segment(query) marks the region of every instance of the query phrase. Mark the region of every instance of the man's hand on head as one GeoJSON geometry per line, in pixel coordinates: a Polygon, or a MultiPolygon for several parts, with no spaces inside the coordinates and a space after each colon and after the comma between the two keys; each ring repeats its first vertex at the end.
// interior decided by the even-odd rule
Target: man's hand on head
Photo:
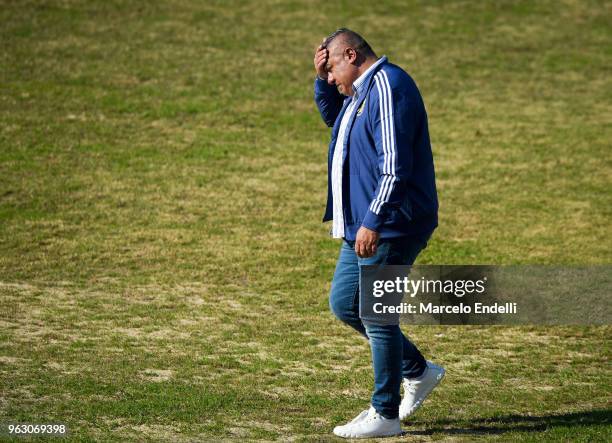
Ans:
{"type": "Polygon", "coordinates": [[[327,72],[325,68],[328,60],[328,49],[321,44],[316,50],[314,60],[314,64],[318,77],[323,80],[327,80],[327,72]]]}
{"type": "Polygon", "coordinates": [[[355,247],[355,251],[359,258],[367,258],[372,256],[376,253],[377,247],[378,242],[380,238],[380,234],[363,226],[361,226],[358,231],[356,236],[355,247]]]}

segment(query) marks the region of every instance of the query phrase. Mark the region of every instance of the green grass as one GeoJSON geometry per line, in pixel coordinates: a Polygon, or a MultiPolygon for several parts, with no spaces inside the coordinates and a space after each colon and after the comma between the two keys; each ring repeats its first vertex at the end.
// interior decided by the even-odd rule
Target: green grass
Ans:
{"type": "MultiPolygon", "coordinates": [[[[0,421],[66,422],[73,441],[179,441],[232,439],[327,440],[334,425],[351,418],[368,403],[372,379],[367,345],[332,317],[327,308],[327,294],[339,245],[327,236],[328,227],[320,223],[326,194],[326,148],[329,135],[312,102],[313,49],[327,33],[344,24],[362,33],[377,52],[408,70],[418,83],[427,106],[441,202],[440,226],[418,262],[424,264],[611,264],[612,165],[609,2],[388,2],[90,1],[0,1],[0,417],[0,421]]],[[[427,356],[447,366],[448,378],[406,428],[413,440],[610,441],[610,327],[431,327],[405,328],[427,356]]]]}

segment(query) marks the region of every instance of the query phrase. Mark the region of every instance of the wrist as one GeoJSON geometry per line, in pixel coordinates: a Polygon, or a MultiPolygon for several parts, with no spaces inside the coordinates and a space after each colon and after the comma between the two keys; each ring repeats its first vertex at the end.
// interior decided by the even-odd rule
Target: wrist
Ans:
{"type": "Polygon", "coordinates": [[[369,209],[365,216],[362,222],[362,226],[372,231],[380,232],[384,222],[384,219],[380,215],[375,213],[369,209]]]}

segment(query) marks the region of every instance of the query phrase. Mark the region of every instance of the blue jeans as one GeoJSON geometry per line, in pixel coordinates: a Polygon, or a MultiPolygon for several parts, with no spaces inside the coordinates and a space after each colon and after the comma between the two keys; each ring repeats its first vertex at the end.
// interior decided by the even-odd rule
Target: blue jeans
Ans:
{"type": "Polygon", "coordinates": [[[400,238],[380,240],[375,256],[367,258],[359,258],[354,251],[354,242],[343,241],[331,287],[329,303],[331,310],[337,318],[352,327],[369,340],[371,350],[374,373],[374,391],[371,401],[373,407],[386,418],[397,418],[399,413],[401,378],[413,378],[422,375],[426,367],[426,361],[418,349],[403,334],[398,325],[364,325],[359,317],[359,266],[366,265],[386,264],[393,265],[412,265],[421,250],[426,247],[428,238],[401,237],[400,238]]]}

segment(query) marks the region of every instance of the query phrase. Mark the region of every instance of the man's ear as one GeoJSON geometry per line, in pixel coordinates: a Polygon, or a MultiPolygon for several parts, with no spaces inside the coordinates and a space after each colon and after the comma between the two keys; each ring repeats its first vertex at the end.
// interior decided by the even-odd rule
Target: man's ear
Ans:
{"type": "Polygon", "coordinates": [[[357,57],[357,53],[353,48],[347,47],[344,52],[344,56],[347,61],[348,62],[352,64],[356,61],[357,57]]]}

